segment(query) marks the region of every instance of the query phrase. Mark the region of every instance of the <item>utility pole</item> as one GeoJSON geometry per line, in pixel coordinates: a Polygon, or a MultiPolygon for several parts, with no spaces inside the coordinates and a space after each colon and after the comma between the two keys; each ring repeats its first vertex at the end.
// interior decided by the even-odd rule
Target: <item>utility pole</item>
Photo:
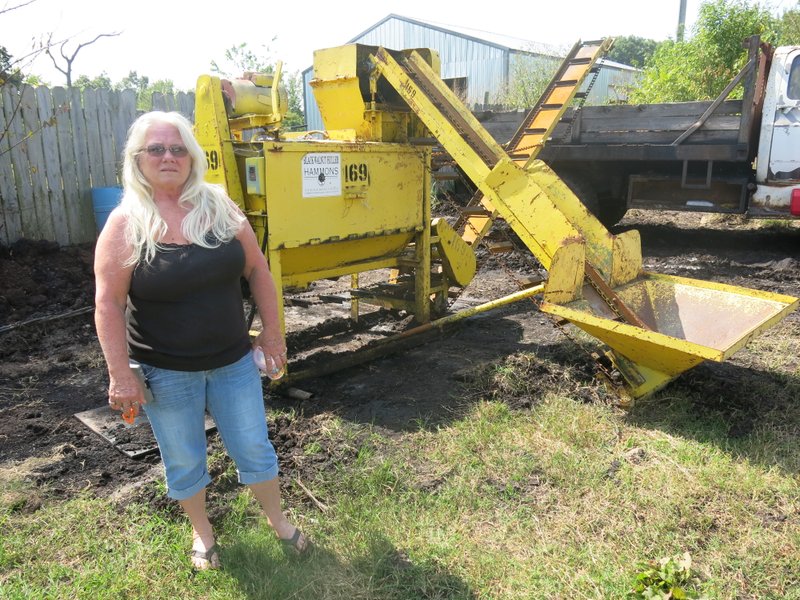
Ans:
{"type": "Polygon", "coordinates": [[[687,0],[679,0],[680,2],[679,14],[677,30],[676,37],[676,41],[680,42],[683,41],[685,25],[686,13],[687,0]]]}

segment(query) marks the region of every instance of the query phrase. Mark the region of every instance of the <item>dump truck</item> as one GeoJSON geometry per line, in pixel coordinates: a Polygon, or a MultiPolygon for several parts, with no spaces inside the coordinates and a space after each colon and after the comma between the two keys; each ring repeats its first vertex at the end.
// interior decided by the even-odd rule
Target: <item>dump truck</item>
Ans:
{"type": "MultiPolygon", "coordinates": [[[[800,46],[772,48],[753,35],[744,42],[749,54],[746,65],[715,100],[662,104],[585,106],[568,108],[537,156],[563,178],[597,217],[608,226],[615,224],[629,208],[747,214],[752,217],[800,217],[800,46]],[[740,83],[744,92],[741,100],[726,99],[740,83]]],[[[523,139],[530,127],[525,121],[504,147],[515,161],[526,162],[530,148],[523,139]]],[[[491,132],[497,121],[484,123],[491,132]]]]}
{"type": "MultiPolygon", "coordinates": [[[[315,51],[313,88],[326,130],[284,133],[279,126],[285,110],[279,84],[279,67],[275,75],[250,75],[233,83],[206,74],[197,79],[195,132],[208,157],[207,180],[224,186],[254,227],[275,279],[281,308],[284,290],[328,278],[350,277],[354,319],[360,302],[405,309],[415,316],[420,329],[474,313],[474,309],[447,316],[447,297],[470,283],[476,273],[475,249],[497,218],[503,218],[548,273],[547,281],[485,304],[487,308],[529,297],[540,297],[540,310],[586,331],[604,345],[596,357],[607,382],[624,402],[650,394],[702,360],[724,360],[761,332],[780,321],[798,306],[797,298],[740,287],[644,272],[638,231],[612,235],[555,172],[532,153],[521,165],[500,146],[440,78],[438,53],[430,49],[397,50],[354,44],[315,51]],[[481,191],[455,225],[431,215],[431,138],[439,142],[481,191]],[[380,284],[361,285],[360,273],[384,269],[389,275],[380,284]]],[[[559,101],[563,108],[604,47],[604,43],[578,43],[558,74],[524,139],[540,149],[563,111],[549,108],[559,101]]]]}

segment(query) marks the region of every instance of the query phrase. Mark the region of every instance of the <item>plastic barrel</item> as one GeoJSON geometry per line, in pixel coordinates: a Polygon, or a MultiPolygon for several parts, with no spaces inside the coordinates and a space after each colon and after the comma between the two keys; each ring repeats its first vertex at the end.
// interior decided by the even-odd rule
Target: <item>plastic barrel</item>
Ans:
{"type": "Polygon", "coordinates": [[[119,186],[112,186],[108,187],[92,188],[92,200],[98,234],[102,230],[111,212],[119,203],[122,197],[123,188],[119,186]]]}

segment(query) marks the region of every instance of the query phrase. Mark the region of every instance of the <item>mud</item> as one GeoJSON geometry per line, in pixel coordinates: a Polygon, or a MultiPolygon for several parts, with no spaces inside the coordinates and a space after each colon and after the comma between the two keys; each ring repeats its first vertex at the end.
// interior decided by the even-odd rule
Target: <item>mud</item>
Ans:
{"type": "MultiPolygon", "coordinates": [[[[577,397],[589,402],[609,401],[602,387],[594,382],[592,360],[580,351],[529,300],[471,318],[420,346],[341,371],[292,383],[313,396],[301,401],[265,384],[265,401],[279,415],[268,424],[281,461],[281,481],[291,503],[325,502],[303,493],[301,484],[353,459],[375,430],[389,437],[408,431],[447,423],[460,417],[479,396],[507,401],[514,409],[528,410],[549,390],[569,380],[577,397]],[[332,416],[346,420],[364,436],[345,440],[329,434],[332,416]],[[504,360],[528,376],[525,382],[497,378],[492,366],[504,360]]],[[[94,293],[91,246],[58,248],[55,244],[25,241],[0,250],[0,469],[14,468],[51,493],[65,498],[82,492],[148,502],[162,511],[174,511],[153,482],[161,473],[157,451],[133,460],[74,418],[75,413],[105,406],[107,377],[90,312],[94,293]]],[[[641,232],[646,270],[722,282],[800,296],[800,230],[796,226],[764,228],[736,217],[633,213],[617,229],[636,227],[641,232]]],[[[409,315],[385,310],[368,312],[355,327],[348,321],[349,307],[341,296],[350,284],[346,282],[326,282],[292,294],[287,302],[288,342],[294,365],[316,366],[411,326],[409,315]]],[[[753,424],[741,378],[747,375],[746,367],[738,366],[734,363],[694,369],[674,384],[694,389],[712,405],[721,396],[732,413],[731,435],[744,435],[753,424]]],[[[543,275],[535,260],[523,250],[510,255],[480,254],[479,274],[454,306],[469,306],[516,291],[515,279],[543,275]]],[[[216,511],[225,511],[224,504],[212,500],[237,489],[228,462],[211,465],[215,483],[209,493],[216,511]]],[[[149,430],[123,432],[127,446],[151,442],[149,430]]],[[[36,510],[42,500],[34,496],[20,502],[17,510],[36,510]]],[[[216,434],[210,434],[210,445],[220,448],[216,434]]],[[[797,332],[797,315],[786,320],[797,332]]]]}

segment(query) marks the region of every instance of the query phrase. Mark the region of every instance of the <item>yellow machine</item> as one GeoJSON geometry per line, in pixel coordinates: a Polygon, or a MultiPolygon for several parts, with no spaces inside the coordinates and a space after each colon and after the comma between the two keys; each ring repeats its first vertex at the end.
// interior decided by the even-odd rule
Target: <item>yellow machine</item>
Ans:
{"type": "MultiPolygon", "coordinates": [[[[419,322],[428,322],[444,304],[451,287],[467,285],[476,272],[473,248],[498,216],[504,218],[549,273],[541,309],[569,321],[607,345],[606,357],[622,377],[616,389],[625,399],[647,395],[703,360],[724,360],[755,335],[781,320],[799,304],[795,298],[737,287],[643,272],[638,231],[612,236],[547,165],[535,159],[535,146],[541,146],[560,113],[534,117],[516,139],[531,142],[522,159],[501,148],[438,76],[438,56],[430,50],[395,51],[359,45],[315,51],[313,88],[327,130],[282,136],[280,94],[266,86],[256,95],[273,100],[262,116],[237,114],[230,85],[210,76],[201,77],[196,91],[196,132],[209,157],[209,181],[221,183],[246,212],[258,234],[279,287],[305,285],[316,279],[352,275],[355,299],[412,310],[419,322]],[[443,220],[430,220],[430,144],[417,142],[434,136],[482,192],[469,208],[460,235],[443,220]],[[357,289],[359,272],[390,267],[397,276],[375,290],[357,289]]],[[[558,86],[564,105],[603,46],[573,48],[572,63],[558,76],[580,69],[567,94],[558,86]]]]}

